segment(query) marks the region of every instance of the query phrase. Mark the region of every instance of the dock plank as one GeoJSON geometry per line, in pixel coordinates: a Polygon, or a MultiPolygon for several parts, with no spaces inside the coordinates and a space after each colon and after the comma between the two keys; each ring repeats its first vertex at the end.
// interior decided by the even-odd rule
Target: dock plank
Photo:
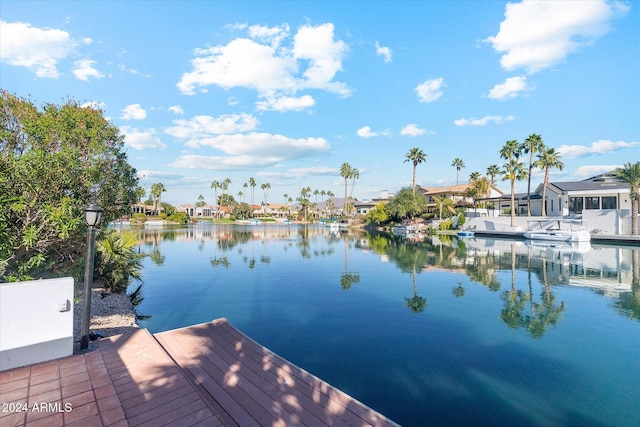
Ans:
{"type": "Polygon", "coordinates": [[[222,318],[212,322],[156,334],[157,338],[176,362],[191,374],[214,401],[214,405],[225,407],[225,421],[231,424],[245,425],[235,417],[249,415],[261,425],[328,425],[397,426],[392,421],[337,389],[272,352],[246,336],[222,318]],[[228,399],[235,400],[236,404],[229,407],[228,399]],[[226,405],[218,399],[227,399],[226,405]]]}

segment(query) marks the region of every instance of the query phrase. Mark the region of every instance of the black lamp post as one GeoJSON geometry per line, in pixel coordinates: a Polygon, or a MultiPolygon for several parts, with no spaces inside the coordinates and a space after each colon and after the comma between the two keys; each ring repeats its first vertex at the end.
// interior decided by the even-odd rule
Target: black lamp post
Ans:
{"type": "Polygon", "coordinates": [[[95,226],[99,223],[103,210],[98,204],[90,203],[84,210],[86,223],[89,227],[87,233],[87,252],[85,268],[84,285],[84,292],[83,311],[81,329],[81,334],[80,349],[85,351],[88,347],[89,341],[90,307],[91,309],[91,294],[93,282],[94,259],[95,253],[95,226]]]}

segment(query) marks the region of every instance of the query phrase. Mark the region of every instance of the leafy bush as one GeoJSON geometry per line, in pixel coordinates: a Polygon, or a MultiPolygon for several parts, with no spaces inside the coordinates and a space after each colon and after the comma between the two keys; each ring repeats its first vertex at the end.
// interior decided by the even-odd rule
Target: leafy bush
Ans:
{"type": "Polygon", "coordinates": [[[104,288],[112,292],[119,293],[125,292],[133,279],[141,280],[142,270],[141,261],[144,255],[136,253],[135,248],[138,244],[138,234],[132,231],[118,231],[112,230],[105,233],[103,239],[99,240],[96,245],[97,254],[96,258],[95,275],[97,279],[101,281],[104,288]]]}
{"type": "Polygon", "coordinates": [[[182,212],[177,212],[166,217],[166,220],[183,224],[187,224],[188,223],[190,219],[188,215],[186,213],[182,212]]]}
{"type": "Polygon", "coordinates": [[[460,213],[457,218],[457,222],[458,228],[462,227],[466,222],[466,218],[463,213],[460,213]]]}
{"type": "Polygon", "coordinates": [[[439,228],[441,230],[448,230],[452,229],[452,221],[449,219],[445,219],[440,223],[439,228]]]}

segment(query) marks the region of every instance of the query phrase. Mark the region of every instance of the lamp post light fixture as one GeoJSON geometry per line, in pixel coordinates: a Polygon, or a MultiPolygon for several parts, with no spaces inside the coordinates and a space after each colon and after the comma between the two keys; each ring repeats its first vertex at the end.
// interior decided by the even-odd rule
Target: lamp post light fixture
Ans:
{"type": "Polygon", "coordinates": [[[90,307],[91,309],[91,294],[93,282],[94,259],[95,253],[95,238],[96,226],[99,222],[102,214],[104,210],[97,204],[91,203],[84,208],[85,220],[88,226],[87,237],[87,251],[85,267],[84,284],[84,294],[82,318],[80,349],[85,351],[88,347],[89,341],[90,307]]]}

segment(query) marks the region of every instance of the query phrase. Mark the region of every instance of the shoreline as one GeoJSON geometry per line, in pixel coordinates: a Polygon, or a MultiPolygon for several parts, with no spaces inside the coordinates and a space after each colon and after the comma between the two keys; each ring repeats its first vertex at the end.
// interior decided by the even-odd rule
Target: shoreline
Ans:
{"type": "MultiPolygon", "coordinates": [[[[135,309],[126,293],[117,294],[108,292],[98,284],[93,285],[91,299],[91,316],[89,330],[105,337],[112,336],[139,329],[136,319],[135,309]]],[[[83,282],[76,281],[74,287],[74,311],[73,332],[74,354],[79,351],[81,332],[81,322],[82,322],[84,286],[83,282]]]]}

